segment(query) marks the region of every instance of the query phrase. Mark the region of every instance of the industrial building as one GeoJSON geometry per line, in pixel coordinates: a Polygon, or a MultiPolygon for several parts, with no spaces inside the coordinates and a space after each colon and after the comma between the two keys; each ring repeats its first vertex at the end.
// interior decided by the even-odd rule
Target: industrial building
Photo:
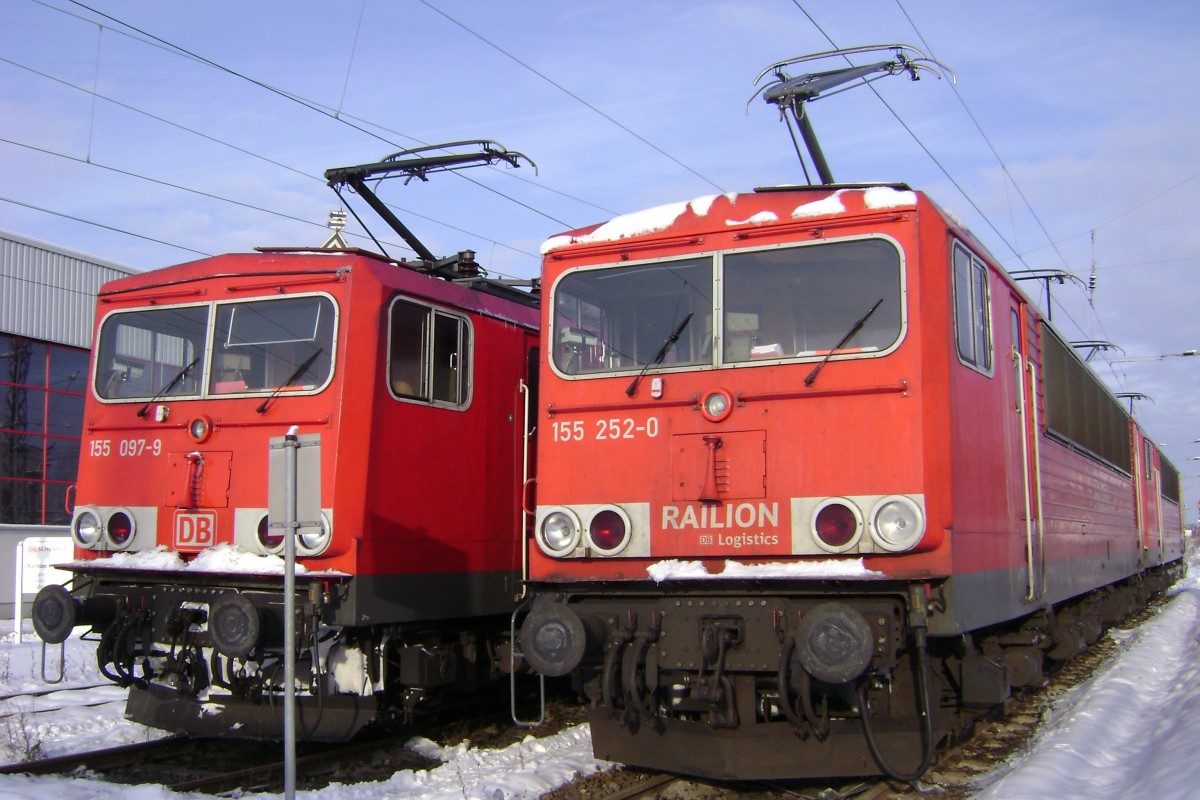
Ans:
{"type": "MultiPolygon", "coordinates": [[[[0,600],[10,600],[13,570],[6,567],[17,543],[28,537],[65,533],[70,520],[71,488],[76,478],[97,291],[104,283],[136,272],[129,268],[0,229],[0,600]]],[[[0,613],[12,605],[0,602],[0,613]]]]}

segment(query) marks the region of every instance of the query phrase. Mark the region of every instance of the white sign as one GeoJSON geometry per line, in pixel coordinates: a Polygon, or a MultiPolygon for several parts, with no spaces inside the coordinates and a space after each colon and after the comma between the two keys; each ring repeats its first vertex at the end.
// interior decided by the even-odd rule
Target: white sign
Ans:
{"type": "Polygon", "coordinates": [[[21,590],[23,594],[35,594],[46,585],[67,583],[72,573],[51,566],[71,561],[73,557],[73,545],[70,537],[37,537],[23,539],[20,546],[21,568],[21,590]]]}
{"type": "Polygon", "coordinates": [[[71,561],[73,556],[73,543],[69,536],[55,537],[36,537],[22,539],[17,548],[14,603],[14,640],[19,645],[22,640],[22,625],[23,603],[25,594],[35,594],[47,585],[66,583],[72,575],[64,570],[54,569],[51,565],[71,561]]]}

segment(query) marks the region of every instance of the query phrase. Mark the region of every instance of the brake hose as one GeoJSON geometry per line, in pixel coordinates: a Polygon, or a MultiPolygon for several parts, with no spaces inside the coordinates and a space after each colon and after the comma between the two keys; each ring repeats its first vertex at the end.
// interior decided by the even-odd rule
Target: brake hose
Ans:
{"type": "Polygon", "coordinates": [[[861,718],[868,747],[877,765],[884,774],[895,780],[903,782],[912,782],[921,777],[930,766],[933,756],[932,710],[928,683],[929,663],[925,631],[922,627],[914,631],[919,673],[917,685],[919,709],[918,713],[921,717],[920,734],[922,742],[922,757],[916,769],[909,773],[902,773],[892,767],[882,755],[872,727],[867,692],[869,681],[864,681],[858,691],[861,718]]]}
{"type": "Polygon", "coordinates": [[[785,638],[782,646],[777,678],[780,701],[784,714],[796,733],[802,741],[806,740],[809,734],[809,730],[804,720],[800,719],[792,704],[788,672],[791,658],[796,643],[794,634],[789,633],[785,638]]]}

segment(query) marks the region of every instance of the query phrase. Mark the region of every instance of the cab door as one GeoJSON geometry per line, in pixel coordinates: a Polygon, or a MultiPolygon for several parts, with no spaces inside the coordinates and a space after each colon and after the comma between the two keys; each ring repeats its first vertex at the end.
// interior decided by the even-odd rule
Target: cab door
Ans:
{"type": "Polygon", "coordinates": [[[1138,526],[1142,550],[1142,563],[1148,567],[1162,562],[1162,519],[1156,449],[1151,441],[1145,437],[1135,424],[1131,422],[1134,433],[1134,484],[1138,526]]]}

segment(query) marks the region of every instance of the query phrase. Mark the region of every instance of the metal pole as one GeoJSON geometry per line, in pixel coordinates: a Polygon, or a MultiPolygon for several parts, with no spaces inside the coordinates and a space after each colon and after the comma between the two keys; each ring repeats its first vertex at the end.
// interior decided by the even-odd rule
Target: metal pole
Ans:
{"type": "Polygon", "coordinates": [[[829,185],[835,183],[831,172],[804,106],[801,104],[794,112],[802,135],[822,184],[829,185]]]}
{"type": "Polygon", "coordinates": [[[295,567],[296,547],[295,538],[298,528],[297,507],[298,438],[294,427],[284,436],[284,502],[285,506],[284,567],[284,691],[284,793],[287,800],[294,800],[296,790],[295,673],[295,567]]]}

